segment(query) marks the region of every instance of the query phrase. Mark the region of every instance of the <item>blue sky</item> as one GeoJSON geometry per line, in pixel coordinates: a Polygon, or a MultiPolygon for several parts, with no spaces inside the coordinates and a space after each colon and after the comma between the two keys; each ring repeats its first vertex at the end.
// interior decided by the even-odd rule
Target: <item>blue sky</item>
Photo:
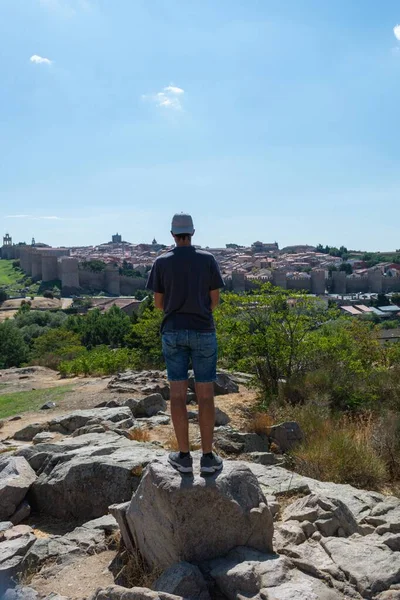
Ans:
{"type": "Polygon", "coordinates": [[[308,243],[343,244],[354,249],[387,250],[400,248],[400,155],[398,138],[400,95],[400,15],[400,4],[394,0],[338,0],[327,2],[313,0],[0,0],[0,224],[17,241],[35,239],[54,245],[96,244],[106,241],[118,230],[127,241],[169,241],[170,218],[174,212],[189,211],[194,215],[197,243],[216,247],[232,241],[246,245],[257,239],[281,244],[308,243]]]}

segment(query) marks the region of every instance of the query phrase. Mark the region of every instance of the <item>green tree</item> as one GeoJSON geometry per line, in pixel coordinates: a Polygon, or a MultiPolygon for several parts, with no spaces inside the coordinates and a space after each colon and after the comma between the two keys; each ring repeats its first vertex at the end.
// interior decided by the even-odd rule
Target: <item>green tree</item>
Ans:
{"type": "Polygon", "coordinates": [[[224,294],[224,302],[218,310],[216,316],[219,327],[219,338],[222,357],[228,359],[229,365],[254,373],[263,391],[272,396],[278,395],[279,382],[305,371],[315,352],[310,333],[331,317],[334,311],[328,310],[318,301],[302,294],[286,292],[268,285],[261,286],[260,293],[251,296],[231,294],[224,294]]]}
{"type": "Polygon", "coordinates": [[[1,288],[0,289],[0,304],[1,304],[8,299],[8,295],[5,289],[1,288]]]}
{"type": "Polygon", "coordinates": [[[35,362],[53,369],[58,369],[61,362],[73,360],[82,354],[86,349],[81,345],[79,336],[70,331],[60,328],[58,329],[51,329],[46,332],[35,340],[33,346],[33,358],[35,362]]]}
{"type": "Polygon", "coordinates": [[[149,368],[153,367],[158,368],[162,367],[164,363],[162,354],[160,330],[163,316],[162,312],[149,307],[144,310],[137,323],[133,325],[129,334],[125,340],[129,348],[136,349],[142,368],[149,368]]]}
{"type": "Polygon", "coordinates": [[[104,313],[97,309],[90,310],[86,315],[82,315],[70,316],[66,324],[66,328],[78,334],[83,345],[89,349],[93,348],[100,345],[109,345],[113,347],[117,347],[125,345],[125,337],[130,333],[131,327],[131,321],[128,315],[127,315],[117,307],[113,306],[110,310],[104,313]]]}
{"type": "Polygon", "coordinates": [[[99,272],[104,271],[106,267],[106,263],[98,259],[94,259],[92,260],[86,261],[82,261],[80,264],[80,268],[94,272],[99,272]]]}
{"type": "Polygon", "coordinates": [[[341,271],[345,271],[348,275],[352,274],[353,270],[351,264],[347,262],[344,262],[340,265],[339,270],[341,271]]]}
{"type": "Polygon", "coordinates": [[[134,295],[136,299],[141,300],[142,300],[151,295],[151,292],[148,290],[142,289],[138,289],[135,293],[134,295]]]}
{"type": "Polygon", "coordinates": [[[25,341],[31,349],[34,340],[51,329],[56,329],[62,326],[68,317],[61,311],[54,312],[50,311],[38,311],[26,309],[19,310],[14,320],[15,324],[21,332],[25,341]]]}
{"type": "Polygon", "coordinates": [[[58,352],[68,347],[74,347],[81,346],[79,336],[72,332],[61,328],[59,329],[49,330],[34,341],[34,353],[38,358],[50,353],[58,352]]]}
{"type": "Polygon", "coordinates": [[[0,369],[3,369],[11,367],[18,367],[28,359],[29,349],[23,338],[21,333],[12,321],[7,319],[4,323],[0,323],[0,369]]]}

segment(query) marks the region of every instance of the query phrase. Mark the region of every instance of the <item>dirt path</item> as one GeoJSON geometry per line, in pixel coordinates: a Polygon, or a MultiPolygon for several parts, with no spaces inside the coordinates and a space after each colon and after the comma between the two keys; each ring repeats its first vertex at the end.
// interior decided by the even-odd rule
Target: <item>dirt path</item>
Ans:
{"type": "MultiPolygon", "coordinates": [[[[53,418],[76,410],[93,408],[100,403],[114,399],[120,403],[130,395],[107,389],[110,377],[61,379],[57,372],[40,367],[30,367],[25,369],[12,369],[2,372],[0,383],[5,385],[0,389],[0,394],[51,388],[68,385],[73,386],[71,391],[67,392],[54,409],[34,411],[21,413],[19,420],[13,421],[6,419],[3,427],[0,431],[0,442],[14,435],[19,430],[31,423],[40,423],[45,422],[53,418]]],[[[240,430],[246,429],[250,415],[256,401],[255,393],[241,387],[239,393],[215,397],[216,406],[228,414],[231,420],[232,426],[240,430]]],[[[172,425],[154,428],[150,432],[150,440],[170,445],[174,437],[172,425]]],[[[198,423],[190,423],[191,440],[197,439],[199,435],[198,423]]],[[[188,406],[189,410],[197,410],[197,406],[188,406]]],[[[169,414],[169,404],[167,410],[169,414]]]]}
{"type": "Polygon", "coordinates": [[[99,554],[95,554],[90,556],[85,556],[62,569],[57,568],[57,573],[56,577],[50,577],[46,578],[40,575],[36,575],[29,584],[31,586],[44,597],[53,592],[71,599],[72,600],[80,600],[90,597],[97,588],[105,588],[110,585],[114,584],[113,574],[107,568],[115,556],[115,551],[106,551],[99,554]]]}

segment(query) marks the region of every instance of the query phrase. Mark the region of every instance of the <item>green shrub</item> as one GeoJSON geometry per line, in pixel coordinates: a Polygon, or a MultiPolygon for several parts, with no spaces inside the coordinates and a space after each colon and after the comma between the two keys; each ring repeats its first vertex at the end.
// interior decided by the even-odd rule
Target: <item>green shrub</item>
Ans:
{"type": "Polygon", "coordinates": [[[128,315],[115,306],[103,314],[99,309],[90,310],[87,314],[83,315],[70,316],[66,324],[66,328],[79,335],[81,342],[86,348],[91,349],[100,345],[108,345],[114,348],[125,345],[125,337],[130,333],[131,327],[131,321],[128,315]]]}
{"type": "Polygon", "coordinates": [[[22,334],[11,320],[7,319],[6,321],[0,324],[0,369],[5,369],[11,367],[18,367],[28,359],[29,349],[25,342],[22,334]]]}
{"type": "Polygon", "coordinates": [[[61,328],[59,329],[50,329],[35,340],[33,344],[33,363],[57,370],[62,362],[71,361],[77,358],[84,353],[85,349],[80,343],[79,336],[67,330],[61,328]]]}
{"type": "Polygon", "coordinates": [[[137,369],[140,363],[136,351],[125,348],[113,350],[107,347],[99,347],[89,351],[85,350],[76,358],[70,361],[65,361],[60,364],[59,369],[62,376],[69,376],[90,375],[97,376],[110,375],[128,369],[137,369]]]}

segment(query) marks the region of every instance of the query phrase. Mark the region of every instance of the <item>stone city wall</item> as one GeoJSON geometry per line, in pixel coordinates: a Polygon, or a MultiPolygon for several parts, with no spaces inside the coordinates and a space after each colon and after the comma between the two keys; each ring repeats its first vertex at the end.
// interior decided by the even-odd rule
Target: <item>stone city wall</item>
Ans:
{"type": "Polygon", "coordinates": [[[78,259],[70,256],[69,248],[40,248],[24,245],[19,246],[2,246],[1,251],[1,257],[5,259],[20,259],[21,269],[35,281],[50,282],[60,280],[62,291],[65,295],[78,294],[81,288],[97,291],[104,291],[112,295],[132,295],[139,289],[144,289],[146,284],[146,278],[120,276],[118,268],[108,266],[104,271],[96,272],[80,269],[78,259]]]}
{"type": "MultiPolygon", "coordinates": [[[[79,269],[78,259],[69,256],[70,252],[67,248],[38,248],[30,246],[22,245],[20,246],[2,246],[1,251],[1,257],[5,259],[20,259],[21,269],[35,280],[46,282],[61,280],[62,289],[65,294],[79,293],[79,288],[91,289],[95,291],[105,291],[115,296],[122,295],[127,296],[134,295],[138,289],[144,289],[146,284],[146,278],[120,276],[118,269],[110,266],[101,272],[93,272],[79,269]]],[[[347,275],[342,271],[333,271],[330,279],[326,279],[326,272],[322,270],[311,271],[310,277],[288,277],[284,271],[273,271],[272,278],[263,277],[260,281],[269,282],[278,287],[299,291],[303,290],[318,295],[324,295],[329,287],[329,292],[342,295],[360,293],[381,293],[400,292],[400,276],[391,277],[383,275],[379,269],[371,269],[366,276],[356,277],[347,275]]],[[[245,273],[234,271],[231,277],[226,278],[227,289],[238,292],[248,291],[257,287],[257,279],[247,277],[245,273]]]]}
{"type": "Polygon", "coordinates": [[[239,292],[252,290],[256,288],[259,281],[266,282],[270,282],[274,285],[284,289],[300,291],[303,290],[318,295],[326,295],[328,287],[330,293],[338,294],[342,295],[360,293],[381,293],[400,292],[400,276],[391,277],[382,274],[379,270],[371,271],[365,276],[355,277],[349,276],[343,271],[333,271],[331,279],[327,279],[325,270],[317,270],[311,272],[309,278],[301,277],[288,277],[284,271],[274,271],[271,278],[247,278],[245,274],[241,272],[233,272],[231,277],[226,278],[226,286],[228,290],[239,292]]]}

